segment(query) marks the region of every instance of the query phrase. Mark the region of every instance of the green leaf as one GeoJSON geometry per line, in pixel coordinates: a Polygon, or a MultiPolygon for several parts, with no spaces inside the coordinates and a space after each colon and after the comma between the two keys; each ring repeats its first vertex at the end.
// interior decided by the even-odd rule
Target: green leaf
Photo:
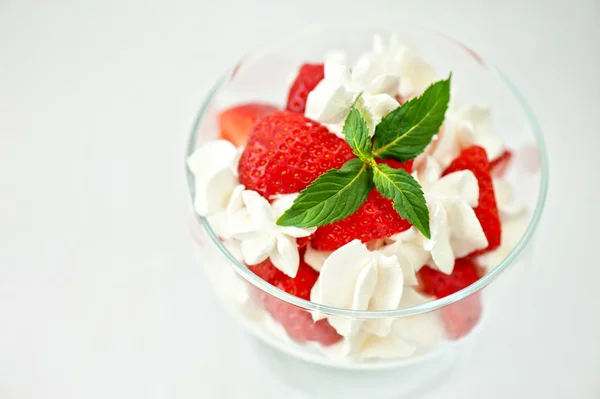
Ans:
{"type": "Polygon", "coordinates": [[[350,110],[343,127],[343,133],[347,141],[355,154],[362,160],[366,162],[372,158],[371,149],[372,145],[369,133],[369,128],[366,121],[361,113],[360,109],[362,102],[360,95],[350,110]]]}
{"type": "Polygon", "coordinates": [[[399,161],[406,161],[414,158],[421,153],[430,142],[432,138],[439,130],[447,110],[450,96],[450,76],[448,79],[437,82],[428,87],[420,97],[413,99],[386,115],[376,127],[374,138],[373,155],[378,158],[393,158],[399,161]]]}
{"type": "MultiPolygon", "coordinates": [[[[357,109],[364,120],[368,129],[368,133],[371,138],[374,135],[375,127],[374,121],[370,112],[368,112],[361,93],[357,98],[354,103],[354,107],[357,109]]],[[[369,146],[371,149],[372,145],[370,142],[369,146]]]]}
{"type": "Polygon", "coordinates": [[[430,238],[429,217],[429,213],[422,189],[418,182],[408,173],[402,169],[395,169],[383,164],[378,164],[374,169],[374,182],[377,189],[382,196],[393,200],[393,207],[399,213],[401,217],[407,220],[421,232],[425,237],[430,238]]]}
{"type": "Polygon", "coordinates": [[[277,221],[277,225],[305,228],[321,226],[341,220],[351,215],[362,205],[373,188],[372,175],[372,169],[365,163],[356,158],[346,162],[340,170],[333,169],[320,176],[301,192],[292,205],[277,221]]]}

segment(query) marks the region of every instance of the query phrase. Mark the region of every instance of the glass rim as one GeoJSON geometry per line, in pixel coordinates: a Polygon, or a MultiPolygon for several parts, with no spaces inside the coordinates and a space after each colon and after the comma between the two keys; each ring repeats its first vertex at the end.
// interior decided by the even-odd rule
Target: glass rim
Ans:
{"type": "MultiPolygon", "coordinates": [[[[548,190],[548,159],[546,147],[541,128],[531,108],[523,96],[505,74],[496,67],[486,61],[474,51],[458,40],[430,29],[418,28],[446,39],[462,48],[483,67],[500,79],[509,90],[520,105],[529,123],[534,135],[540,159],[540,192],[531,219],[524,234],[508,255],[490,272],[469,286],[451,295],[415,306],[400,309],[380,310],[355,310],[324,305],[300,298],[290,294],[268,283],[255,274],[245,265],[236,259],[220,240],[205,217],[199,215],[193,210],[194,218],[201,224],[212,241],[226,258],[237,274],[256,287],[269,294],[283,301],[311,312],[317,312],[325,315],[345,318],[366,319],[397,318],[432,312],[457,302],[479,291],[498,278],[518,257],[530,241],[540,221],[545,204],[548,190]]],[[[186,160],[195,150],[200,124],[206,113],[207,108],[220,88],[235,72],[236,66],[222,76],[209,91],[195,118],[186,146],[186,160]]],[[[195,180],[184,159],[189,192],[193,204],[195,193],[195,180]]],[[[241,60],[246,61],[251,57],[244,56],[241,60]]]]}

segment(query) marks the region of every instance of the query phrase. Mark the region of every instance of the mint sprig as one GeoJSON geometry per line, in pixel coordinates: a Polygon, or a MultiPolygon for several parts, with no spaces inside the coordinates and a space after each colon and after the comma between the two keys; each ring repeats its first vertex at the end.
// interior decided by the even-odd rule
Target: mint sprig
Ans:
{"type": "Polygon", "coordinates": [[[356,211],[366,199],[373,186],[372,169],[360,159],[354,158],[345,163],[340,170],[332,169],[317,178],[313,183],[303,190],[294,202],[293,206],[289,209],[278,219],[277,224],[282,226],[313,227],[328,224],[346,218],[356,211]]]}
{"type": "Polygon", "coordinates": [[[374,174],[373,174],[375,186],[381,195],[389,199],[393,199],[393,207],[401,216],[412,224],[428,238],[430,238],[429,215],[428,210],[422,189],[418,182],[408,173],[402,169],[395,169],[383,164],[379,164],[374,167],[374,174]]]}
{"type": "Polygon", "coordinates": [[[345,121],[342,132],[355,155],[364,162],[369,162],[369,160],[373,158],[372,153],[372,147],[371,138],[369,134],[369,128],[365,119],[357,106],[357,103],[361,102],[361,97],[358,97],[351,109],[345,121]]]}
{"type": "Polygon", "coordinates": [[[373,125],[369,115],[365,110],[361,95],[354,103],[344,123],[343,134],[357,158],[349,161],[339,170],[333,169],[320,176],[301,192],[292,205],[277,221],[279,225],[306,228],[322,226],[344,219],[354,213],[365,201],[374,186],[381,195],[392,200],[394,209],[405,219],[417,228],[425,237],[430,238],[429,213],[421,186],[411,175],[402,169],[395,169],[382,163],[378,163],[378,159],[393,159],[403,162],[414,158],[422,153],[442,124],[448,106],[450,95],[450,77],[429,86],[421,96],[409,101],[385,116],[375,128],[375,133],[372,142],[369,132],[373,125]]]}
{"type": "Polygon", "coordinates": [[[386,159],[391,158],[401,161],[406,161],[414,158],[421,153],[430,142],[432,138],[438,131],[443,121],[448,106],[450,94],[450,78],[436,82],[426,89],[420,97],[413,99],[387,114],[376,127],[373,146],[373,153],[375,157],[386,159]]]}

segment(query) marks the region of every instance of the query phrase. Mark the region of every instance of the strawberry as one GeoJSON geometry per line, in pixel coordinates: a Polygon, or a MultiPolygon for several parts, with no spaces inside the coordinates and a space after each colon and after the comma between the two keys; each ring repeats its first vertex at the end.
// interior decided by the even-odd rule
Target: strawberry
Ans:
{"type": "Polygon", "coordinates": [[[410,160],[408,161],[402,162],[392,159],[380,160],[382,159],[376,159],[376,162],[380,164],[386,164],[386,165],[396,169],[400,169],[401,168],[405,170],[406,172],[411,173],[412,171],[414,160],[410,160]]]}
{"type": "MultiPolygon", "coordinates": [[[[259,120],[252,131],[246,147],[240,159],[239,168],[240,181],[247,189],[256,191],[264,197],[268,199],[277,194],[295,193],[305,188],[322,174],[333,168],[339,168],[347,161],[355,157],[346,141],[330,133],[325,127],[298,114],[280,111],[266,116],[259,120]]],[[[312,239],[314,248],[325,250],[334,250],[355,239],[367,242],[374,239],[385,238],[409,228],[410,224],[399,216],[392,206],[392,201],[383,197],[375,189],[363,204],[355,213],[344,220],[319,228],[312,239]]],[[[410,172],[412,168],[412,160],[404,163],[393,160],[377,160],[395,168],[403,168],[410,172]]]]}
{"type": "MultiPolygon", "coordinates": [[[[294,306],[264,292],[261,292],[261,298],[267,311],[284,327],[290,337],[300,342],[309,341],[316,341],[326,346],[339,342],[342,338],[325,319],[314,322],[309,312],[294,306]]],[[[257,265],[249,267],[252,271],[264,280],[286,292],[303,299],[309,300],[311,290],[320,274],[301,260],[296,278],[291,278],[274,267],[270,261],[267,260],[257,265]]]]}
{"type": "Polygon", "coordinates": [[[308,95],[324,77],[324,64],[303,64],[300,69],[298,75],[292,85],[288,95],[286,110],[303,114],[305,110],[306,103],[308,95]]]}
{"type": "Polygon", "coordinates": [[[502,177],[506,172],[510,164],[513,154],[510,150],[505,150],[501,155],[490,163],[490,168],[492,176],[497,177],[502,177]]]}
{"type": "Polygon", "coordinates": [[[468,170],[472,171],[478,181],[479,189],[479,200],[478,205],[474,210],[488,241],[488,247],[475,252],[475,255],[484,253],[495,249],[500,245],[501,237],[501,225],[494,192],[490,171],[490,167],[485,149],[478,146],[471,146],[462,151],[459,155],[444,172],[444,175],[461,170],[468,170]]]}
{"type": "Polygon", "coordinates": [[[481,317],[482,307],[479,292],[478,292],[465,298],[460,301],[447,306],[441,309],[441,313],[447,335],[451,340],[456,340],[468,334],[477,324],[481,317]]]}
{"type": "Polygon", "coordinates": [[[219,117],[220,138],[229,141],[238,147],[243,146],[246,142],[249,134],[258,119],[273,112],[277,111],[276,107],[267,104],[253,103],[248,103],[229,108],[222,112],[219,117]]]}
{"type": "Polygon", "coordinates": [[[311,239],[310,235],[309,237],[301,237],[296,239],[298,248],[303,248],[307,246],[311,239]]]}
{"type": "MultiPolygon", "coordinates": [[[[417,274],[420,284],[420,288],[425,294],[440,298],[446,297],[467,287],[479,279],[480,273],[476,265],[468,258],[456,259],[452,274],[448,275],[433,269],[427,266],[422,267],[417,274]]],[[[476,325],[480,318],[481,312],[481,304],[479,292],[441,309],[441,314],[448,337],[452,339],[457,339],[467,334],[476,325]]]]}
{"type": "Polygon", "coordinates": [[[328,170],[341,167],[348,160],[355,157],[346,141],[329,132],[327,128],[299,114],[285,111],[279,111],[261,118],[252,130],[248,142],[239,162],[240,182],[245,185],[246,189],[256,191],[267,199],[276,194],[286,194],[299,192],[328,170]]]}
{"type": "MultiPolygon", "coordinates": [[[[327,251],[334,251],[354,239],[358,239],[365,243],[375,239],[386,238],[409,228],[411,224],[402,218],[393,208],[391,200],[385,198],[374,189],[369,195],[367,199],[355,213],[343,220],[327,225],[318,228],[312,237],[311,244],[316,249],[327,251]]],[[[376,160],[380,163],[384,163],[393,168],[402,168],[410,172],[412,168],[413,160],[403,163],[390,159],[388,160],[376,160]]]]}
{"type": "Polygon", "coordinates": [[[476,265],[468,258],[456,259],[453,272],[449,275],[433,269],[426,265],[420,269],[417,275],[420,282],[421,289],[425,294],[439,298],[445,297],[459,291],[477,281],[480,277],[480,273],[476,265]]]}

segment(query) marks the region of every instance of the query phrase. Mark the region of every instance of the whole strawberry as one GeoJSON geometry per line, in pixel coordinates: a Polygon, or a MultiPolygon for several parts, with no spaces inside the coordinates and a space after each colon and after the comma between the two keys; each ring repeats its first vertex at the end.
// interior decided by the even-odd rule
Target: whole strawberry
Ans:
{"type": "Polygon", "coordinates": [[[462,151],[459,155],[444,172],[445,175],[462,170],[471,170],[477,179],[479,188],[479,200],[478,205],[474,210],[488,241],[488,247],[476,252],[475,255],[484,253],[495,249],[500,245],[501,239],[501,224],[497,207],[491,174],[490,166],[485,149],[478,146],[471,146],[462,151]]]}
{"type": "Polygon", "coordinates": [[[289,92],[287,101],[286,110],[303,114],[305,110],[306,103],[308,95],[324,77],[324,64],[303,64],[300,69],[298,75],[292,85],[289,92]]]}
{"type": "MultiPolygon", "coordinates": [[[[314,322],[310,313],[283,301],[267,293],[261,291],[261,298],[265,308],[273,318],[282,324],[289,336],[299,342],[310,341],[315,341],[325,345],[331,345],[343,339],[325,319],[314,322]]],[[[290,294],[306,300],[310,300],[310,292],[320,274],[303,261],[301,261],[296,278],[291,278],[274,267],[271,262],[268,260],[254,266],[250,266],[251,270],[265,281],[290,294]]]]}
{"type": "Polygon", "coordinates": [[[239,162],[239,170],[240,182],[245,185],[246,189],[256,191],[264,197],[269,199],[272,195],[295,193],[301,191],[322,174],[333,168],[339,168],[348,160],[355,157],[346,141],[337,137],[320,124],[296,113],[280,111],[261,118],[252,130],[247,144],[239,162]]]}

